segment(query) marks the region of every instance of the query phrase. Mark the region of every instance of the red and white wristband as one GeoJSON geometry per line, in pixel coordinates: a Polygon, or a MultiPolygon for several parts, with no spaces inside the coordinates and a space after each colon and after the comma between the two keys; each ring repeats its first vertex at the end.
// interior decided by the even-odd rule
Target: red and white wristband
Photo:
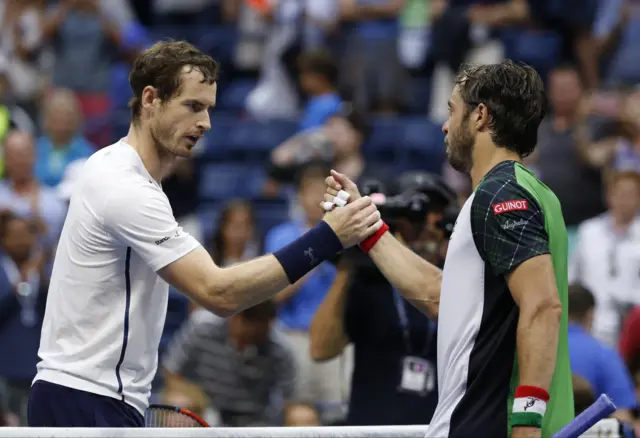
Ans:
{"type": "Polygon", "coordinates": [[[522,385],[517,387],[515,391],[511,419],[511,427],[532,427],[541,428],[547,405],[550,398],[549,394],[545,389],[533,386],[522,385]]]}
{"type": "MultiPolygon", "coordinates": [[[[359,246],[363,252],[368,253],[383,235],[389,230],[389,226],[383,222],[381,227],[372,235],[361,242],[359,246]]],[[[327,201],[323,202],[323,209],[326,211],[331,211],[335,207],[345,207],[350,196],[346,191],[340,190],[333,199],[333,202],[327,201]]],[[[380,203],[384,203],[383,199],[380,203]]],[[[384,196],[383,194],[378,196],[384,196]]]]}

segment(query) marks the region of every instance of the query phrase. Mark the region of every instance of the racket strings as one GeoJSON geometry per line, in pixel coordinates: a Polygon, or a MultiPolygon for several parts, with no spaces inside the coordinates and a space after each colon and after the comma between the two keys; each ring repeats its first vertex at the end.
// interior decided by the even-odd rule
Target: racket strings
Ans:
{"type": "Polygon", "coordinates": [[[191,428],[189,427],[197,428],[204,427],[198,421],[189,415],[184,413],[177,409],[176,410],[172,410],[164,408],[155,408],[151,407],[146,411],[145,418],[145,423],[146,427],[157,428],[191,428]]]}

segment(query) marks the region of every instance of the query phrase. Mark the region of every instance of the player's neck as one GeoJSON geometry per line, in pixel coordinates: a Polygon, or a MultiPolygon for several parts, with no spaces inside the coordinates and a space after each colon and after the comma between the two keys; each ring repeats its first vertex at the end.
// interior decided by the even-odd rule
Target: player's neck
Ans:
{"type": "Polygon", "coordinates": [[[168,153],[164,154],[151,135],[149,130],[144,128],[139,124],[132,124],[125,140],[139,155],[145,168],[152,178],[159,183],[170,173],[175,157],[168,153]]]}
{"type": "Polygon", "coordinates": [[[497,165],[502,162],[510,160],[520,162],[523,160],[517,154],[504,148],[493,146],[484,149],[476,146],[473,158],[473,165],[470,173],[474,190],[486,175],[488,173],[497,165]]]}

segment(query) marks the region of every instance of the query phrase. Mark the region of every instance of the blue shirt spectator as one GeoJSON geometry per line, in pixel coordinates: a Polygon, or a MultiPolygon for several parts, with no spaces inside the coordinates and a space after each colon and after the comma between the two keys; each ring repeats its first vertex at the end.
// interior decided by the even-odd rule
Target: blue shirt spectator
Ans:
{"type": "Polygon", "coordinates": [[[43,114],[43,127],[44,135],[37,140],[36,149],[37,157],[35,171],[37,179],[43,184],[49,186],[55,186],[62,180],[66,167],[70,162],[89,157],[97,148],[80,134],[82,116],[78,100],[76,96],[72,91],[63,89],[56,89],[46,98],[43,114]]]}
{"type": "Polygon", "coordinates": [[[69,163],[79,159],[89,158],[95,150],[95,147],[85,138],[81,136],[74,137],[65,147],[61,148],[55,146],[49,137],[43,136],[37,140],[36,151],[37,157],[35,170],[38,181],[45,185],[52,187],[58,185],[63,178],[65,169],[69,163]]]}
{"type": "MultiPolygon", "coordinates": [[[[336,267],[326,261],[308,274],[292,297],[284,302],[279,310],[278,319],[287,329],[307,331],[317,309],[324,299],[326,294],[334,280],[336,272],[336,267]]],[[[267,234],[265,241],[265,252],[271,253],[287,245],[305,233],[308,229],[305,225],[297,221],[291,221],[275,227],[267,234]]]]}
{"type": "Polygon", "coordinates": [[[340,112],[342,101],[335,84],[338,78],[338,67],[330,52],[320,50],[304,54],[300,60],[300,83],[304,93],[309,97],[299,125],[299,131],[308,130],[322,126],[332,116],[340,112]]]}
{"type": "Polygon", "coordinates": [[[331,92],[327,94],[311,97],[305,107],[302,118],[299,125],[299,131],[304,131],[322,126],[330,117],[340,112],[342,104],[342,101],[339,95],[335,92],[331,92]]]}
{"type": "Polygon", "coordinates": [[[612,348],[601,343],[588,333],[579,325],[575,323],[569,323],[569,345],[570,359],[573,373],[580,375],[588,381],[598,395],[604,393],[610,396],[618,408],[627,409],[634,409],[637,405],[632,379],[619,353],[612,348]]]}
{"type": "MultiPolygon", "coordinates": [[[[365,38],[394,38],[398,30],[399,21],[397,16],[383,17],[385,18],[368,19],[364,18],[356,22],[353,31],[359,36],[365,38]]],[[[363,8],[381,6],[391,1],[389,0],[355,0],[359,8],[363,8]]]]}
{"type": "Polygon", "coordinates": [[[585,379],[592,387],[596,395],[604,393],[610,396],[618,408],[616,418],[632,421],[631,411],[636,408],[637,402],[633,382],[624,362],[618,352],[596,340],[589,332],[592,325],[595,306],[595,300],[591,292],[579,285],[570,285],[569,290],[569,321],[568,338],[570,361],[573,373],[585,379]]]}

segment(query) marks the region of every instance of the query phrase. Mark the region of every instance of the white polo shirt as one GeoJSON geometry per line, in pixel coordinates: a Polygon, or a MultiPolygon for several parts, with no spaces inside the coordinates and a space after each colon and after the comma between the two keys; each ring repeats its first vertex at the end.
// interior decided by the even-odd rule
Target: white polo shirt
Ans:
{"type": "Polygon", "coordinates": [[[72,194],[70,205],[57,250],[50,284],[39,352],[40,359],[34,382],[40,379],[72,388],[123,400],[143,414],[147,406],[152,382],[156,372],[159,341],[164,326],[168,296],[168,284],[157,275],[156,271],[182,257],[199,246],[198,242],[179,227],[173,215],[169,202],[160,185],[149,175],[136,151],[125,142],[121,141],[95,153],[87,162],[72,194]]]}

